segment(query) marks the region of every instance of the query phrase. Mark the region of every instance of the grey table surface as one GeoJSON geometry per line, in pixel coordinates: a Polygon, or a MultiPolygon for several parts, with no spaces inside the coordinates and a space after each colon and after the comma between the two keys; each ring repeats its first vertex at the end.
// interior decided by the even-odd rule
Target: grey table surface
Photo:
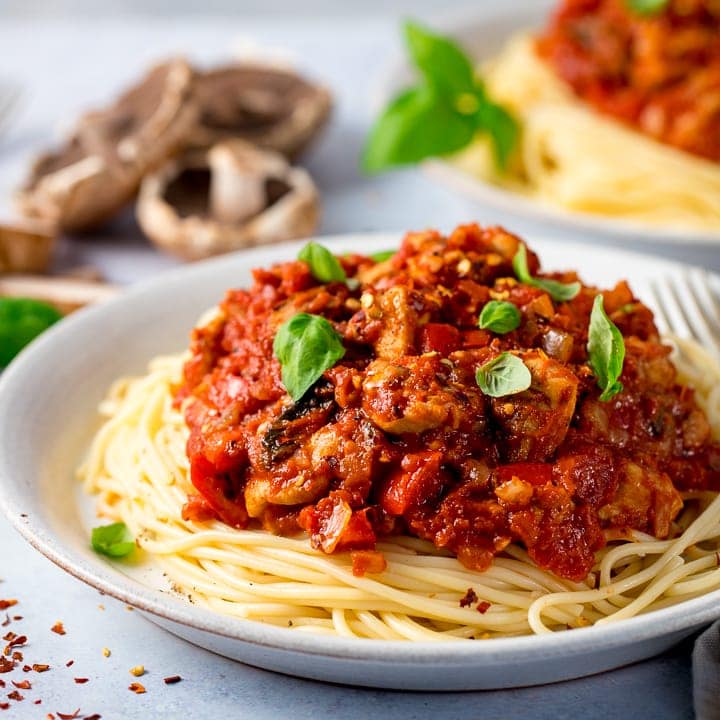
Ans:
{"type": "MultiPolygon", "coordinates": [[[[248,667],[211,654],[162,631],[138,613],[76,581],[35,552],[0,517],[0,598],[17,598],[20,602],[8,612],[24,617],[9,628],[29,637],[24,661],[52,664],[49,673],[28,673],[34,684],[0,718],[45,718],[47,713],[98,713],[104,718],[250,717],[260,720],[290,715],[296,719],[328,717],[349,718],[597,718],[601,717],[692,718],[690,640],[658,658],[597,676],[549,686],[502,691],[441,694],[394,692],[341,687],[291,678],[248,667]],[[130,666],[145,665],[144,696],[128,692],[130,666]],[[57,620],[63,620],[67,633],[61,637],[49,630],[57,620]],[[167,686],[163,677],[178,674],[183,682],[167,686]],[[90,678],[86,684],[75,684],[75,677],[90,678]]],[[[0,137],[0,210],[8,216],[10,191],[22,180],[30,155],[51,143],[81,110],[108,99],[150,62],[167,54],[182,53],[203,64],[218,61],[253,44],[276,57],[283,57],[331,87],[337,100],[333,123],[306,162],[322,191],[324,204],[323,233],[436,227],[447,230],[458,223],[473,220],[504,225],[531,238],[540,234],[570,239],[570,232],[545,228],[473,203],[435,184],[418,171],[404,171],[370,179],[357,173],[357,157],[374,108],[373,90],[397,42],[397,22],[388,16],[354,17],[350,24],[337,17],[313,17],[303,14],[269,18],[236,14],[220,18],[128,16],[111,18],[33,20],[28,17],[0,19],[0,83],[7,78],[24,88],[23,104],[9,131],[0,137]]],[[[63,241],[55,262],[59,269],[89,263],[100,267],[111,280],[133,284],[177,263],[155,252],[139,235],[129,215],[96,237],[63,241]]],[[[651,252],[720,271],[720,254],[716,246],[652,245],[631,238],[610,240],[585,235],[571,239],[651,252]]],[[[0,689],[0,703],[12,689],[0,689]]]]}

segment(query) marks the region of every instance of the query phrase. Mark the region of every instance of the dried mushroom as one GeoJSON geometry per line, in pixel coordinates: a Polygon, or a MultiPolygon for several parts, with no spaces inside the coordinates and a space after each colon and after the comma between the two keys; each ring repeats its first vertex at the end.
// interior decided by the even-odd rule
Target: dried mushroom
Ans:
{"type": "Polygon", "coordinates": [[[331,96],[327,90],[308,82],[293,72],[260,65],[236,64],[197,75],[194,94],[199,110],[199,121],[192,138],[193,144],[205,147],[229,138],[238,137],[283,154],[290,159],[297,158],[323,126],[329,115],[331,107],[331,96]]]}
{"type": "Polygon", "coordinates": [[[40,273],[45,271],[49,263],[54,242],[54,232],[44,224],[35,222],[25,221],[21,223],[5,224],[0,225],[0,273],[40,273]]]}
{"type": "Polygon", "coordinates": [[[38,158],[24,188],[18,193],[18,205],[25,215],[50,221],[67,231],[82,231],[90,229],[106,221],[133,198],[144,174],[152,170],[185,145],[190,130],[195,124],[197,106],[191,101],[193,72],[184,60],[174,60],[153,68],[142,81],[124,94],[108,109],[89,113],[82,117],[73,135],[61,150],[38,158]]]}
{"type": "Polygon", "coordinates": [[[207,151],[192,151],[173,161],[143,181],[137,205],[137,216],[144,233],[158,246],[186,259],[197,259],[249,246],[280,241],[309,235],[316,229],[319,217],[319,204],[317,191],[308,173],[299,168],[293,167],[278,153],[260,149],[243,140],[231,140],[217,144],[207,151]]]}

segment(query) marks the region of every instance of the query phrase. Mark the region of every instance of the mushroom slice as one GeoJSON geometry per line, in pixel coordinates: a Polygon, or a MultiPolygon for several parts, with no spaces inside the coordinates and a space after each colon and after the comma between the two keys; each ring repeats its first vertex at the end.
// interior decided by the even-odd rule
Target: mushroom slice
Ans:
{"type": "Polygon", "coordinates": [[[144,174],[155,168],[183,146],[195,121],[197,109],[194,103],[188,101],[192,93],[193,71],[185,61],[177,59],[155,67],[140,82],[125,93],[109,108],[89,113],[81,118],[71,138],[59,151],[41,156],[34,164],[28,181],[18,194],[17,200],[19,208],[24,215],[51,221],[67,232],[88,230],[105,222],[132,199],[144,174]]]}
{"type": "Polygon", "coordinates": [[[0,273],[44,273],[49,263],[55,238],[54,230],[45,224],[37,222],[23,221],[22,223],[0,224],[0,273]]]}
{"type": "Polygon", "coordinates": [[[277,151],[292,159],[297,158],[325,124],[331,110],[331,95],[326,89],[312,84],[293,72],[268,66],[240,64],[220,68],[198,75],[195,84],[195,99],[199,109],[199,120],[192,139],[194,146],[205,147],[232,137],[242,138],[262,147],[277,151]]]}
{"type": "Polygon", "coordinates": [[[193,260],[250,246],[282,241],[309,235],[316,229],[319,217],[318,193],[308,173],[302,169],[290,166],[280,154],[258,148],[242,140],[232,140],[215,145],[207,151],[192,151],[166,165],[143,181],[137,205],[138,222],[145,233],[157,246],[186,259],[193,260]]]}

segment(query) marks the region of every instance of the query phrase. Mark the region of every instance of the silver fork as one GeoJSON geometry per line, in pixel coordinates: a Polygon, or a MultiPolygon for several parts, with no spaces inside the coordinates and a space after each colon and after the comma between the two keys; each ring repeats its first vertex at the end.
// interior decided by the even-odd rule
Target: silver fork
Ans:
{"type": "Polygon", "coordinates": [[[720,281],[700,268],[691,268],[672,275],[653,278],[648,284],[657,326],[662,334],[672,334],[684,339],[693,339],[698,341],[711,353],[720,359],[720,281]]]}
{"type": "Polygon", "coordinates": [[[18,106],[22,95],[22,91],[20,87],[14,84],[7,84],[0,81],[0,135],[7,130],[12,117],[18,106]]]}

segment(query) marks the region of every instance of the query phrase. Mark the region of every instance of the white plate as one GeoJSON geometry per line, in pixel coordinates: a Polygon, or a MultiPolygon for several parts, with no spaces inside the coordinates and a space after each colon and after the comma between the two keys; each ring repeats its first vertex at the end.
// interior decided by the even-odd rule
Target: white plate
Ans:
{"type": "MultiPolygon", "coordinates": [[[[152,355],[182,350],[187,344],[189,331],[202,311],[220,300],[226,288],[248,284],[250,268],[294,257],[300,244],[251,251],[180,268],[133,289],[109,303],[78,313],[48,331],[19,356],[0,379],[0,506],[32,546],[81,580],[148,613],[155,622],[191,642],[252,665],[309,678],[377,687],[428,690],[486,689],[546,683],[590,674],[655,655],[720,615],[720,591],[614,625],[539,636],[443,644],[355,640],[309,635],[216,614],[188,603],[169,592],[156,573],[109,562],[89,549],[89,534],[78,495],[75,471],[98,423],[96,408],[111,382],[120,375],[142,373],[152,355]]],[[[677,264],[646,256],[531,238],[531,246],[540,252],[545,269],[580,268],[584,280],[606,286],[628,274],[641,293],[649,278],[678,271],[677,264]]],[[[398,235],[349,235],[321,240],[334,249],[370,252],[397,246],[398,235]]]]}
{"type": "MultiPolygon", "coordinates": [[[[570,230],[600,235],[631,238],[650,242],[714,244],[720,243],[720,232],[652,225],[629,219],[619,219],[570,210],[512,192],[472,175],[441,159],[430,159],[421,164],[429,176],[486,206],[492,207],[501,212],[570,230]]],[[[481,3],[475,5],[472,14],[442,19],[432,24],[433,29],[456,38],[476,63],[480,63],[496,55],[512,35],[518,32],[542,28],[556,3],[543,0],[506,0],[502,3],[481,3]]],[[[398,91],[412,83],[415,76],[405,56],[398,55],[383,73],[372,99],[378,113],[398,91]]]]}

